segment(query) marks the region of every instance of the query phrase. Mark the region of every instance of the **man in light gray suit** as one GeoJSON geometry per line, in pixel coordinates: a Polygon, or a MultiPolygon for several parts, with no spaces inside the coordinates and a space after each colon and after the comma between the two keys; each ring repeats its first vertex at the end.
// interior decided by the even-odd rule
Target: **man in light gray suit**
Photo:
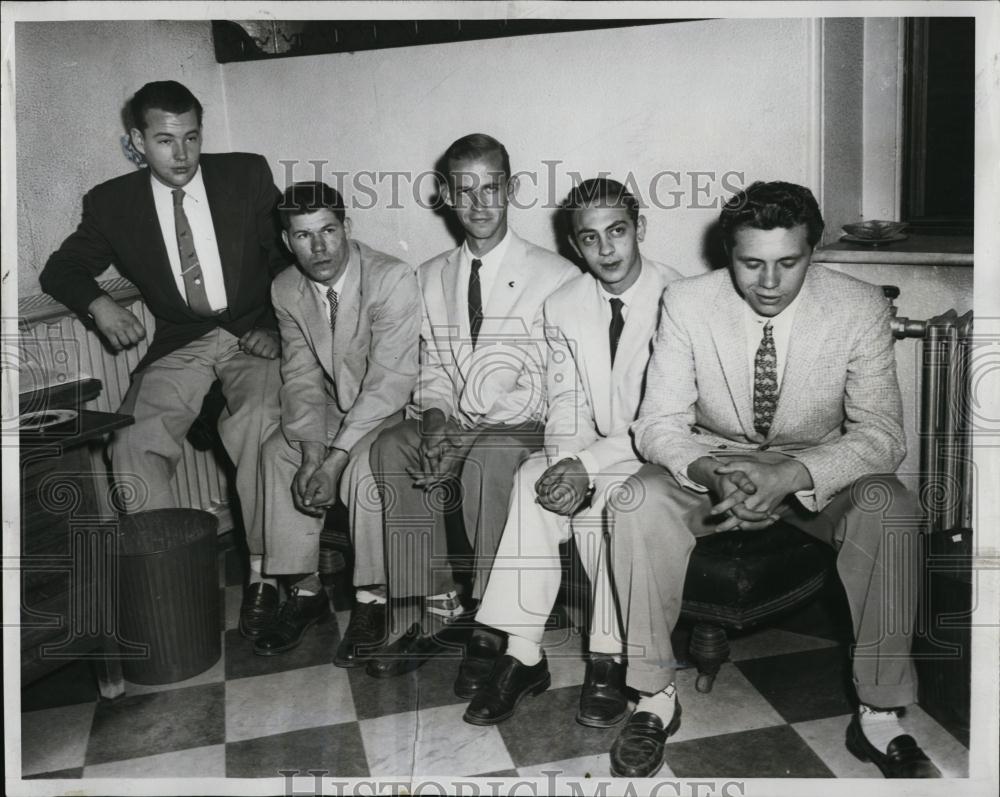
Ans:
{"type": "Polygon", "coordinates": [[[291,596],[279,612],[277,621],[259,630],[253,651],[260,655],[275,655],[297,646],[306,628],[329,615],[329,604],[317,574],[320,533],[326,508],[339,498],[348,509],[355,554],[354,583],[358,586],[356,606],[335,658],[337,665],[355,666],[359,648],[382,642],[385,631],[385,581],[380,512],[369,465],[369,447],[381,430],[399,421],[416,380],[421,309],[417,279],[411,266],[353,239],[342,196],[324,183],[310,182],[290,185],[279,204],[284,241],[295,256],[299,267],[286,269],[273,281],[272,298],[282,338],[281,427],[265,443],[262,463],[265,486],[265,573],[290,576],[291,596]]]}
{"type": "Polygon", "coordinates": [[[670,284],[663,295],[660,323],[648,372],[645,397],[633,430],[638,451],[649,463],[630,479],[632,490],[644,496],[639,508],[612,509],[617,588],[629,642],[629,679],[645,694],[612,748],[612,773],[624,776],[650,776],[662,766],[665,741],[679,717],[670,634],[679,614],[687,561],[698,534],[759,530],[783,519],[838,549],[837,568],[849,602],[855,631],[854,682],[861,705],[847,729],[847,748],[859,758],[875,762],[887,777],[940,777],[939,772],[899,724],[894,708],[915,702],[915,674],[909,655],[916,606],[917,540],[923,521],[915,500],[892,474],[905,454],[900,391],[896,375],[889,307],[879,288],[809,262],[824,225],[813,193],[800,185],[756,182],[726,203],[720,218],[731,268],[670,284]]]}
{"type": "Polygon", "coordinates": [[[413,669],[440,650],[435,635],[441,619],[452,620],[469,611],[484,585],[504,524],[514,471],[527,454],[541,446],[545,397],[542,304],[548,294],[580,272],[564,258],[520,238],[508,227],[506,211],[519,186],[502,143],[485,134],[471,134],[454,141],[444,155],[446,200],[466,235],[463,244],[422,264],[419,275],[424,307],[420,375],[406,421],[382,434],[372,447],[372,467],[385,494],[384,513],[389,590],[392,598],[409,598],[415,621],[396,623],[405,633],[367,666],[372,677],[391,677],[413,669]]]}

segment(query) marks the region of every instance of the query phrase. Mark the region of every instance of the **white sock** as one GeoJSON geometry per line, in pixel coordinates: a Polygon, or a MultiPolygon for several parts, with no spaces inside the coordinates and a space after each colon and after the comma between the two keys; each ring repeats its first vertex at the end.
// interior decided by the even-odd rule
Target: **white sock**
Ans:
{"type": "Polygon", "coordinates": [[[358,588],[356,591],[356,602],[360,604],[363,603],[387,604],[387,599],[384,586],[373,586],[369,589],[358,588]]]}
{"type": "Polygon", "coordinates": [[[895,738],[906,733],[900,724],[897,713],[891,710],[879,710],[861,703],[859,710],[859,718],[862,731],[872,746],[884,754],[887,750],[888,744],[895,738]]]}
{"type": "Polygon", "coordinates": [[[676,704],[676,690],[675,685],[671,683],[661,691],[649,696],[643,695],[636,707],[635,712],[648,712],[659,716],[665,727],[669,724],[674,715],[676,704]]]}
{"type": "Polygon", "coordinates": [[[263,557],[260,555],[251,555],[249,558],[250,571],[249,572],[249,582],[251,585],[257,583],[263,583],[277,588],[277,579],[272,577],[265,577],[262,573],[262,561],[263,557]]]}
{"type": "Polygon", "coordinates": [[[541,662],[542,652],[541,646],[522,637],[510,634],[508,638],[506,653],[513,657],[526,666],[533,666],[541,662]]]}
{"type": "Polygon", "coordinates": [[[318,572],[305,577],[292,586],[300,596],[308,597],[317,595],[322,588],[322,584],[318,572]]]}

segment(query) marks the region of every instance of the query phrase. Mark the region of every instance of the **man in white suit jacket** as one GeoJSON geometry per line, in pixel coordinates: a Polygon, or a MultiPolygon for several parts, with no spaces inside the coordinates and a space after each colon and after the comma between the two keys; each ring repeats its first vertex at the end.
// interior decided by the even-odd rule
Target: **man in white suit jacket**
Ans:
{"type": "Polygon", "coordinates": [[[406,421],[381,435],[372,448],[372,468],[383,489],[389,591],[392,598],[419,597],[424,605],[421,623],[397,623],[408,631],[367,667],[373,677],[391,677],[418,666],[437,650],[433,634],[435,618],[444,615],[447,621],[468,610],[483,586],[503,526],[514,471],[527,454],[540,447],[544,405],[544,347],[542,301],[559,286],[580,272],[562,257],[523,240],[507,227],[507,207],[517,188],[504,146],[488,135],[472,134],[455,141],[444,155],[447,201],[465,231],[465,243],[422,264],[419,275],[424,307],[420,373],[406,421]]]}
{"type": "Polygon", "coordinates": [[[680,274],[641,255],[638,244],[645,236],[645,218],[639,214],[638,202],[619,182],[599,177],[576,186],[564,204],[572,243],[589,270],[559,289],[545,301],[548,403],[544,451],[531,456],[518,470],[507,521],[477,621],[507,635],[506,655],[498,656],[503,640],[485,630],[475,632],[455,690],[461,697],[472,698],[464,720],[477,725],[493,725],[511,716],[519,699],[527,692],[537,693],[548,687],[549,673],[540,642],[561,583],[560,544],[575,535],[577,548],[591,584],[592,608],[588,665],[576,721],[589,727],[606,728],[618,723],[627,711],[623,638],[608,577],[605,544],[607,502],[619,500],[615,490],[642,465],[634,449],[628,426],[636,419],[662,290],[680,274]]]}
{"type": "Polygon", "coordinates": [[[934,777],[940,774],[898,722],[893,708],[915,702],[915,678],[909,654],[916,604],[916,547],[923,519],[915,500],[892,475],[905,454],[901,399],[896,373],[889,305],[878,287],[809,263],[824,226],[813,193],[799,185],[775,182],[753,184],[726,203],[720,218],[731,268],[675,283],[666,289],[639,418],[633,427],[638,451],[649,463],[630,479],[630,490],[643,496],[639,507],[612,508],[617,587],[630,644],[629,677],[651,696],[640,702],[612,749],[612,772],[630,777],[651,776],[662,765],[664,743],[681,716],[673,685],[675,664],[669,636],[679,614],[686,566],[697,535],[716,532],[745,533],[783,519],[838,549],[837,568],[850,605],[855,631],[854,682],[862,706],[848,728],[848,748],[892,777],[934,777]]]}
{"type": "Polygon", "coordinates": [[[262,461],[265,486],[265,573],[292,576],[291,596],[276,624],[258,634],[254,649],[260,655],[273,655],[297,646],[306,627],[329,614],[328,601],[317,576],[319,538],[326,509],[339,498],[348,509],[355,556],[354,582],[358,587],[357,604],[334,661],[342,666],[356,666],[356,648],[382,642],[385,632],[384,566],[380,512],[369,464],[369,448],[379,431],[399,421],[416,381],[420,316],[419,288],[412,266],[351,238],[351,224],[338,191],[322,183],[297,183],[287,189],[279,207],[286,242],[299,263],[274,279],[272,297],[282,338],[281,427],[266,442],[262,461]]]}

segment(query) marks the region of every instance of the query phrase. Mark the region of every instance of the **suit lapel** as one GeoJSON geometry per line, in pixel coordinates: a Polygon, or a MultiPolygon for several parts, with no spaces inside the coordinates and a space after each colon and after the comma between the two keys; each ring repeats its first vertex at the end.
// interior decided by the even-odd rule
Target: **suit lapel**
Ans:
{"type": "Polygon", "coordinates": [[[511,239],[496,276],[489,296],[484,304],[484,320],[481,332],[502,332],[505,321],[518,315],[514,308],[522,294],[529,288],[530,275],[527,261],[527,249],[522,240],[510,230],[511,239]]]}
{"type": "Polygon", "coordinates": [[[651,266],[644,262],[640,276],[637,282],[632,305],[628,310],[628,316],[619,343],[612,372],[613,381],[617,384],[622,384],[625,375],[629,372],[632,361],[640,354],[648,357],[650,341],[655,327],[657,306],[660,300],[662,288],[651,266]]]}
{"type": "Polygon", "coordinates": [[[329,330],[329,319],[322,301],[310,279],[299,272],[299,282],[300,306],[303,319],[303,330],[316,357],[326,373],[333,379],[333,340],[329,330]]]}
{"type": "Polygon", "coordinates": [[[200,166],[220,256],[228,303],[232,307],[237,300],[242,269],[243,253],[243,242],[242,227],[244,219],[241,199],[233,195],[229,183],[219,171],[218,166],[211,155],[201,157],[200,166]]]}
{"type": "Polygon", "coordinates": [[[147,287],[153,291],[159,291],[169,303],[188,309],[186,297],[180,293],[170,263],[166,246],[171,245],[176,246],[176,241],[165,241],[156,210],[150,176],[147,169],[137,174],[139,178],[133,204],[134,219],[133,230],[138,251],[148,253],[147,266],[150,271],[147,287]]]}
{"type": "Polygon", "coordinates": [[[582,387],[586,390],[592,409],[596,426],[601,429],[606,429],[610,419],[613,384],[609,342],[607,327],[604,323],[606,314],[597,279],[590,279],[586,291],[581,297],[581,311],[573,315],[574,327],[566,333],[571,345],[575,341],[578,348],[577,359],[581,366],[581,376],[585,383],[582,387]]]}
{"type": "Polygon", "coordinates": [[[459,354],[458,350],[462,341],[468,338],[470,331],[467,308],[467,286],[459,286],[459,267],[461,246],[451,252],[441,270],[442,287],[449,326],[452,330],[448,336],[450,346],[457,358],[459,354]]]}
{"type": "Polygon", "coordinates": [[[747,345],[744,318],[745,309],[744,301],[733,286],[730,277],[724,281],[719,291],[709,323],[718,356],[737,415],[748,437],[755,434],[753,427],[753,402],[748,367],[747,345]]]}
{"type": "Polygon", "coordinates": [[[773,439],[790,418],[795,416],[799,410],[799,398],[808,388],[808,383],[813,364],[821,360],[825,340],[829,330],[825,305],[810,274],[803,285],[793,321],[777,405],[768,438],[773,439]]]}

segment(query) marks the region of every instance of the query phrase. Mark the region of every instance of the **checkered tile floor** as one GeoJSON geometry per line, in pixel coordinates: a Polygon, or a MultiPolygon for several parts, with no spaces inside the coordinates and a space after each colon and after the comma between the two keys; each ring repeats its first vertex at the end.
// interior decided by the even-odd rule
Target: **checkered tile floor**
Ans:
{"type": "MultiPolygon", "coordinates": [[[[326,769],[330,777],[475,775],[528,776],[559,769],[567,776],[608,776],[608,752],[618,729],[593,730],[573,721],[584,670],[580,636],[568,629],[548,631],[545,639],[554,682],[545,694],[524,700],[512,720],[484,729],[462,722],[465,704],[451,693],[458,659],[438,658],[410,675],[387,681],[370,680],[361,670],[341,670],[330,664],[340,628],[346,627],[347,613],[337,613],[336,622],[309,632],[301,647],[283,657],[257,657],[236,629],[241,592],[233,550],[221,562],[226,623],[222,659],[207,671],[183,683],[154,687],[127,684],[126,696],[113,702],[99,701],[88,664],[77,662],[22,691],[22,768],[24,777],[52,778],[223,777],[278,777],[278,770],[326,769]]],[[[697,693],[693,668],[679,671],[678,688],[684,711],[681,730],[669,740],[662,777],[694,778],[819,777],[881,777],[875,765],[858,762],[844,749],[844,737],[851,711],[847,650],[826,601],[818,601],[777,626],[732,640],[732,661],[723,666],[711,695],[697,693]]],[[[947,777],[967,777],[967,747],[916,705],[902,720],[947,777]]]]}

